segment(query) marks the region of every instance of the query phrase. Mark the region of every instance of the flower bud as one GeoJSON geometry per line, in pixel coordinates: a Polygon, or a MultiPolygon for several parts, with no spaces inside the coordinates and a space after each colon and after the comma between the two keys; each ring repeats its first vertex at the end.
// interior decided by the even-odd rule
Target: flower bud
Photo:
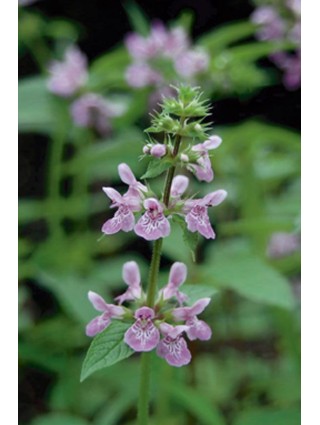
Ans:
{"type": "Polygon", "coordinates": [[[181,162],[182,161],[187,163],[188,161],[189,163],[189,159],[188,155],[187,155],[183,153],[180,155],[181,162]]]}
{"type": "Polygon", "coordinates": [[[156,144],[151,148],[150,153],[153,156],[159,158],[164,157],[162,156],[166,155],[166,146],[163,144],[156,144]]]}
{"type": "Polygon", "coordinates": [[[143,153],[147,155],[150,154],[150,147],[152,147],[148,144],[149,145],[145,145],[143,148],[143,153]]]}

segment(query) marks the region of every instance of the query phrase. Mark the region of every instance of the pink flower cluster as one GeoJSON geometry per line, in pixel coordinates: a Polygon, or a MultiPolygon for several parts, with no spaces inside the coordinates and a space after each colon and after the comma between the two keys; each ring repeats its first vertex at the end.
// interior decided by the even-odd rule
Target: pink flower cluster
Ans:
{"type": "Polygon", "coordinates": [[[95,309],[102,313],[91,321],[86,328],[86,334],[91,337],[101,332],[110,325],[112,319],[135,320],[124,335],[124,342],[136,352],[147,352],[156,349],[157,354],[173,366],[178,367],[188,364],[191,360],[191,355],[184,334],[192,341],[197,339],[202,340],[207,340],[211,338],[212,332],[208,324],[198,318],[210,302],[210,298],[203,298],[198,300],[191,306],[184,305],[189,298],[178,289],[185,282],[187,275],[187,269],[185,264],[177,262],[173,264],[170,271],[168,283],[159,291],[155,307],[151,308],[146,305],[146,296],[141,287],[141,280],[139,268],[136,262],[131,261],[124,264],[123,269],[123,278],[128,287],[126,291],[115,299],[119,303],[115,305],[106,303],[101,296],[91,291],[88,294],[89,299],[95,309]],[[132,301],[139,306],[134,311],[128,308],[123,308],[122,303],[132,301]]]}
{"type": "Polygon", "coordinates": [[[301,0],[287,0],[281,10],[272,5],[266,5],[258,7],[254,12],[251,17],[252,22],[258,26],[257,35],[257,39],[265,41],[272,40],[277,42],[290,41],[296,46],[295,52],[291,54],[284,52],[277,52],[269,57],[284,73],[283,82],[286,88],[290,90],[294,90],[300,87],[301,77],[301,60],[300,56],[301,32],[301,0]]]}
{"type": "Polygon", "coordinates": [[[141,183],[137,181],[129,166],[123,163],[118,166],[119,175],[122,182],[129,186],[125,194],[121,195],[118,191],[110,187],[104,187],[103,190],[112,202],[111,208],[117,208],[113,217],[107,220],[102,227],[102,232],[109,235],[117,233],[121,230],[127,232],[133,230],[139,236],[150,241],[165,237],[170,234],[170,220],[172,215],[176,214],[184,217],[187,227],[190,232],[198,232],[206,238],[211,239],[215,239],[215,233],[210,223],[208,215],[208,207],[219,205],[226,197],[227,193],[223,190],[219,190],[207,194],[204,198],[194,199],[187,198],[183,200],[182,196],[188,188],[189,180],[186,176],[180,175],[175,176],[172,183],[169,204],[167,208],[154,194],[149,192],[148,188],[141,183]],[[135,214],[139,214],[140,216],[137,222],[135,222],[135,214]]]}
{"type": "Polygon", "coordinates": [[[131,87],[138,88],[157,85],[165,82],[165,77],[160,63],[170,63],[175,73],[186,80],[191,79],[196,75],[203,72],[208,68],[209,62],[209,57],[203,50],[191,48],[191,43],[184,29],[179,27],[168,30],[161,22],[157,21],[152,24],[150,33],[147,38],[135,33],[131,33],[126,37],[125,42],[127,48],[134,61],[126,70],[126,80],[131,87]]]}
{"type": "Polygon", "coordinates": [[[47,84],[48,90],[58,96],[65,98],[72,98],[73,101],[70,107],[70,113],[76,126],[86,128],[94,128],[102,135],[107,134],[111,128],[110,118],[120,115],[122,113],[121,109],[109,101],[99,94],[89,92],[83,94],[88,78],[88,66],[86,56],[75,46],[71,46],[66,51],[62,61],[53,61],[48,65],[49,78],[47,84]]]}

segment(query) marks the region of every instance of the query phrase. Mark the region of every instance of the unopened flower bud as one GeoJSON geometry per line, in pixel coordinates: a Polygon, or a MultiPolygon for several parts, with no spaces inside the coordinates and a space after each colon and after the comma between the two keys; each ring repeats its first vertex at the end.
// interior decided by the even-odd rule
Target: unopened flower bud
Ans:
{"type": "Polygon", "coordinates": [[[143,153],[147,155],[150,154],[150,145],[148,144],[147,146],[146,144],[143,148],[143,153]]]}
{"type": "Polygon", "coordinates": [[[202,128],[200,124],[198,122],[194,127],[195,130],[198,131],[202,131],[202,128]]]}
{"type": "Polygon", "coordinates": [[[183,153],[180,155],[181,162],[182,161],[187,163],[188,161],[189,163],[189,156],[183,153]]]}
{"type": "Polygon", "coordinates": [[[150,153],[153,156],[159,158],[164,157],[162,156],[166,155],[166,146],[163,144],[156,144],[151,148],[150,153]]]}

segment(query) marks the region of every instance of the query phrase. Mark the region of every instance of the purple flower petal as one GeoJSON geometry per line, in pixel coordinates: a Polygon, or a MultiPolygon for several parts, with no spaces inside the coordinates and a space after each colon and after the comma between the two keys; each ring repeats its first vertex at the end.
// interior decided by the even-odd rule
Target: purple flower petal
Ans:
{"type": "Polygon", "coordinates": [[[184,263],[180,262],[175,262],[171,267],[169,276],[169,280],[168,284],[172,284],[173,286],[178,287],[182,285],[185,281],[187,276],[187,267],[184,263]]]}
{"type": "Polygon", "coordinates": [[[200,201],[201,205],[212,206],[216,206],[220,204],[224,201],[227,196],[227,192],[224,190],[217,190],[217,191],[209,193],[200,201]]]}
{"type": "Polygon", "coordinates": [[[160,328],[161,332],[163,333],[165,337],[159,343],[157,347],[157,354],[161,357],[165,359],[169,364],[173,366],[178,367],[188,364],[191,360],[191,354],[184,339],[181,335],[184,331],[187,331],[188,327],[186,326],[178,326],[174,327],[166,323],[161,323],[160,328]]]}
{"type": "Polygon", "coordinates": [[[134,185],[138,182],[137,181],[132,171],[128,165],[124,163],[120,163],[118,167],[118,172],[120,177],[122,181],[123,182],[130,186],[130,185],[134,185]]]}
{"type": "Polygon", "coordinates": [[[193,318],[197,315],[203,312],[206,307],[210,303],[211,299],[207,297],[208,298],[204,298],[200,299],[194,303],[191,307],[181,307],[174,309],[172,313],[174,317],[174,319],[180,321],[178,320],[186,321],[193,318]]]}
{"type": "Polygon", "coordinates": [[[59,96],[65,97],[69,97],[76,93],[78,89],[82,87],[85,84],[88,77],[87,68],[87,62],[86,58],[80,50],[76,46],[72,46],[66,50],[63,61],[52,61],[49,65],[48,69],[50,76],[47,84],[49,91],[59,96]]]}
{"type": "Polygon", "coordinates": [[[187,320],[186,325],[190,327],[189,328],[186,332],[190,340],[197,340],[195,339],[204,340],[208,340],[212,337],[212,333],[211,329],[207,323],[194,317],[193,319],[187,320]]]}
{"type": "Polygon", "coordinates": [[[210,159],[208,155],[206,155],[201,157],[197,160],[197,164],[190,164],[188,167],[195,175],[199,181],[211,182],[213,180],[214,176],[210,159]]]}
{"type": "Polygon", "coordinates": [[[140,282],[141,282],[139,267],[135,261],[131,261],[125,263],[123,267],[122,277],[125,282],[129,287],[125,293],[115,298],[121,305],[123,302],[132,300],[140,298],[142,293],[140,282]]]}
{"type": "Polygon", "coordinates": [[[132,212],[128,207],[124,206],[120,206],[116,212],[113,218],[110,219],[105,222],[102,227],[102,232],[106,234],[114,234],[121,230],[128,232],[133,230],[135,221],[134,216],[132,212]]]}
{"type": "Polygon", "coordinates": [[[150,151],[150,154],[155,157],[160,158],[166,155],[166,145],[162,144],[156,144],[154,145],[153,145],[150,151]]]}
{"type": "Polygon", "coordinates": [[[88,293],[88,297],[90,301],[94,307],[97,311],[104,312],[107,310],[108,306],[104,299],[99,295],[96,293],[92,291],[89,291],[88,293]]]}
{"type": "Polygon", "coordinates": [[[105,194],[107,195],[114,205],[112,206],[117,206],[121,205],[122,201],[122,197],[120,193],[114,189],[110,187],[103,187],[102,189],[105,194]]]}
{"type": "Polygon", "coordinates": [[[141,281],[140,272],[138,264],[134,261],[129,261],[131,262],[126,262],[123,267],[123,271],[122,275],[123,279],[127,285],[132,286],[139,286],[141,281]]]}
{"type": "Polygon", "coordinates": [[[222,140],[219,136],[215,135],[213,135],[209,137],[209,139],[204,142],[203,145],[205,149],[210,150],[218,148],[222,142],[222,140]]]}
{"type": "Polygon", "coordinates": [[[179,175],[175,176],[172,182],[171,191],[171,196],[176,197],[178,197],[182,195],[186,190],[189,184],[189,178],[183,175],[179,175]]]}
{"type": "Polygon", "coordinates": [[[159,202],[154,198],[149,198],[144,201],[144,206],[147,210],[139,220],[134,228],[136,234],[142,237],[147,240],[155,240],[164,237],[168,236],[170,233],[170,224],[168,220],[163,213],[163,208],[159,202]]]}
{"type": "Polygon", "coordinates": [[[215,239],[215,233],[210,223],[209,218],[207,212],[207,207],[199,205],[195,205],[191,210],[186,216],[185,220],[186,220],[188,230],[192,232],[196,232],[197,231],[201,234],[208,239],[215,239]]]}
{"type": "Polygon", "coordinates": [[[151,320],[154,318],[154,312],[151,308],[147,307],[142,307],[136,311],[135,315],[136,321],[126,332],[124,338],[125,342],[135,351],[140,352],[150,351],[155,348],[158,344],[160,339],[160,333],[151,320]]]}
{"type": "Polygon", "coordinates": [[[108,314],[104,314],[102,315],[97,317],[90,321],[86,327],[86,335],[92,337],[101,332],[111,323],[111,319],[109,315],[108,314]]]}

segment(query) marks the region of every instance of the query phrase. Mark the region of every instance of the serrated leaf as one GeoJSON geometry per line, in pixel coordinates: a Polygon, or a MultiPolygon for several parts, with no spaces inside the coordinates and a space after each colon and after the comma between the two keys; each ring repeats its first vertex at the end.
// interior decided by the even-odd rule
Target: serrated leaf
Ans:
{"type": "Polygon", "coordinates": [[[140,179],[153,178],[158,176],[171,167],[171,162],[165,160],[157,159],[153,159],[148,163],[148,168],[146,172],[140,179]]]}
{"type": "Polygon", "coordinates": [[[108,327],[94,338],[90,346],[83,364],[82,368],[80,382],[84,381],[89,376],[96,371],[112,365],[132,355],[134,352],[124,341],[124,334],[131,325],[130,323],[126,323],[119,321],[113,321],[108,327]]]}
{"type": "Polygon", "coordinates": [[[192,305],[199,299],[208,297],[210,298],[217,294],[219,290],[217,290],[211,286],[207,285],[197,284],[184,284],[182,288],[182,292],[188,296],[188,299],[187,303],[188,305],[192,305]]]}

